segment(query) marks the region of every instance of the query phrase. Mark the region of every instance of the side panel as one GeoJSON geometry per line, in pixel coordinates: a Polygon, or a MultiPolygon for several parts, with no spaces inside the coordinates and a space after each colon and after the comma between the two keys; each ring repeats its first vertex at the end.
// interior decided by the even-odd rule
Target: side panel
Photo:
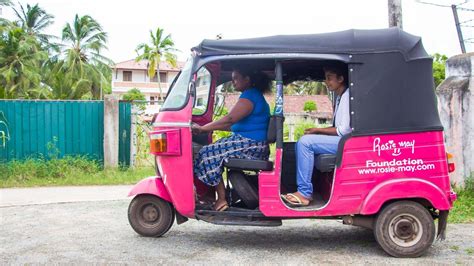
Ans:
{"type": "Polygon", "coordinates": [[[378,212],[384,203],[392,199],[415,198],[420,198],[427,199],[436,209],[443,210],[448,210],[453,206],[449,199],[448,194],[444,193],[441,189],[432,183],[425,180],[414,178],[406,178],[408,179],[394,180],[390,180],[382,183],[377,186],[368,194],[363,203],[360,213],[366,215],[374,214],[378,212]]]}
{"type": "MultiPolygon", "coordinates": [[[[261,200],[260,209],[266,216],[295,217],[332,216],[366,213],[376,213],[383,202],[393,199],[404,198],[424,198],[431,201],[434,206],[442,210],[450,209],[451,204],[448,200],[450,186],[442,131],[354,137],[347,140],[344,147],[341,166],[335,170],[331,196],[327,204],[318,210],[311,210],[291,209],[284,204],[279,197],[280,190],[279,161],[275,165],[275,172],[269,172],[261,173],[259,177],[260,194],[261,200]]],[[[281,156],[281,153],[277,152],[277,156],[281,156]]]]}
{"type": "Polygon", "coordinates": [[[153,177],[149,177],[142,180],[133,187],[129,193],[128,196],[133,196],[141,194],[150,194],[155,195],[167,201],[172,203],[171,197],[170,196],[168,192],[163,183],[163,179],[157,176],[151,176],[153,177]]]}

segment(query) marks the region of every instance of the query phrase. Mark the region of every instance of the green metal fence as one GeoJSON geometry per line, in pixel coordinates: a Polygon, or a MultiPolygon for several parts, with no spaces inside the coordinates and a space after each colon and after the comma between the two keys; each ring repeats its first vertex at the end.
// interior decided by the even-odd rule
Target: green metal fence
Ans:
{"type": "Polygon", "coordinates": [[[0,161],[9,161],[15,159],[21,160],[26,158],[42,156],[46,158],[56,157],[62,157],[66,155],[85,155],[98,160],[103,160],[103,101],[37,101],[15,100],[0,100],[0,161]]]}
{"type": "Polygon", "coordinates": [[[131,102],[119,102],[119,163],[123,166],[130,166],[130,159],[131,123],[131,112],[132,106],[131,102]]]}

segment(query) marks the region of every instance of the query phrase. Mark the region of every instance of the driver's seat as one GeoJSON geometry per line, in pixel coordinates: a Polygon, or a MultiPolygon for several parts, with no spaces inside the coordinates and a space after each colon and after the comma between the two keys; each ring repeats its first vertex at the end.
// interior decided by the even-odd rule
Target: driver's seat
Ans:
{"type": "MultiPolygon", "coordinates": [[[[247,159],[229,158],[225,160],[223,165],[229,169],[241,170],[260,171],[269,171],[273,169],[273,162],[266,160],[253,160],[247,159]]],[[[267,144],[276,143],[276,116],[271,116],[269,122],[267,133],[267,144]]]]}
{"type": "MultiPolygon", "coordinates": [[[[234,189],[245,204],[250,209],[255,209],[258,205],[259,201],[258,198],[258,185],[254,176],[249,176],[243,173],[243,171],[252,171],[256,172],[263,171],[269,171],[273,169],[273,162],[266,160],[254,160],[246,159],[230,158],[225,160],[223,164],[227,169],[227,176],[234,189]]],[[[276,116],[271,116],[269,122],[267,134],[267,142],[268,144],[276,142],[276,116]]],[[[230,197],[232,193],[227,193],[230,197]]],[[[228,190],[230,192],[230,188],[227,186],[228,190]]]]}

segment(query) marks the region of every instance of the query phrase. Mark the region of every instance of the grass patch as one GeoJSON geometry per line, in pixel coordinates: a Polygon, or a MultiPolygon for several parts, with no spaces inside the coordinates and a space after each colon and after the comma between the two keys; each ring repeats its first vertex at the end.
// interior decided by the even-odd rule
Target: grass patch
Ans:
{"type": "Polygon", "coordinates": [[[474,179],[471,177],[466,180],[465,185],[462,189],[460,188],[453,188],[457,194],[457,199],[454,203],[454,205],[449,215],[448,221],[451,223],[474,223],[474,179]]]}
{"type": "Polygon", "coordinates": [[[474,248],[469,248],[465,249],[466,253],[469,255],[474,255],[474,248]]]}
{"type": "Polygon", "coordinates": [[[0,188],[15,187],[55,186],[76,185],[105,185],[128,184],[133,184],[147,176],[154,175],[154,169],[151,167],[131,169],[103,169],[99,162],[79,156],[72,157],[67,155],[65,158],[47,160],[42,158],[34,159],[29,159],[22,161],[13,161],[5,163],[0,163],[1,174],[0,172],[0,188]]]}

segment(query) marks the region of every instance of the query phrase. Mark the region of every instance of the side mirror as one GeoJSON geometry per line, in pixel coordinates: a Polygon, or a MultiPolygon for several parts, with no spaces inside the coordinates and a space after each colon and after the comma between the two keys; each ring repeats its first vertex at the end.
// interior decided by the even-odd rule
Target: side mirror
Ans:
{"type": "Polygon", "coordinates": [[[225,96],[222,94],[219,93],[215,95],[214,109],[214,116],[219,116],[221,115],[224,108],[225,96]]]}

